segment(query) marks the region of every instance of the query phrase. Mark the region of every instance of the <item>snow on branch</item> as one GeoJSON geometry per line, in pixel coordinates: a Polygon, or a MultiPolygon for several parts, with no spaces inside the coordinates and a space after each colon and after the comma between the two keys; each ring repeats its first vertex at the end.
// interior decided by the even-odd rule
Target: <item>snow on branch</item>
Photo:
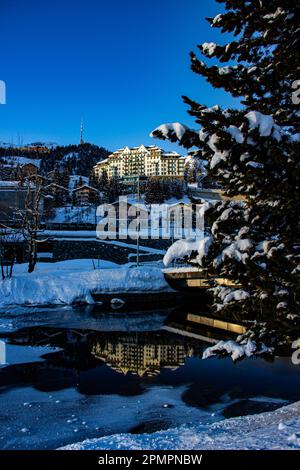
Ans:
{"type": "Polygon", "coordinates": [[[232,360],[235,361],[245,356],[248,357],[252,356],[256,349],[256,343],[250,340],[249,339],[246,345],[241,345],[236,342],[232,340],[227,341],[220,341],[215,345],[206,349],[203,353],[202,359],[207,359],[221,353],[225,353],[231,356],[232,360]]]}
{"type": "Polygon", "coordinates": [[[208,56],[212,56],[215,52],[217,46],[216,43],[212,42],[206,42],[202,44],[201,47],[203,53],[208,56]]]}
{"type": "Polygon", "coordinates": [[[150,133],[150,137],[154,138],[157,137],[157,134],[161,134],[164,138],[169,139],[173,133],[174,133],[178,140],[181,140],[183,136],[188,129],[188,127],[180,123],[176,122],[177,123],[169,123],[163,124],[159,126],[150,133]]]}
{"type": "Polygon", "coordinates": [[[265,115],[257,111],[251,111],[244,116],[248,120],[250,129],[258,129],[260,136],[267,137],[271,136],[280,142],[282,136],[282,132],[280,127],[274,121],[273,117],[269,115],[265,115]]]}
{"type": "Polygon", "coordinates": [[[232,137],[236,142],[241,144],[244,142],[245,138],[240,128],[237,127],[233,125],[230,125],[226,130],[232,137]]]}
{"type": "MultiPolygon", "coordinates": [[[[208,162],[208,169],[218,171],[218,167],[222,164],[223,177],[226,178],[225,167],[231,160],[233,149],[238,145],[243,145],[243,150],[241,160],[248,154],[246,146],[252,147],[259,143],[253,131],[257,131],[260,137],[272,138],[278,142],[281,141],[286,132],[281,126],[277,125],[271,115],[266,115],[254,110],[246,112],[241,111],[238,115],[228,110],[222,110],[219,106],[215,106],[208,108],[204,106],[200,106],[197,112],[198,121],[201,125],[200,129],[191,129],[185,125],[178,122],[162,124],[155,129],[150,133],[151,137],[178,143],[186,148],[198,147],[208,162]],[[230,136],[231,140],[226,139],[226,134],[230,136]]],[[[263,164],[252,159],[247,166],[249,168],[263,168],[263,164]]],[[[250,149],[249,157],[254,152],[250,149]]]]}
{"type": "Polygon", "coordinates": [[[222,252],[214,261],[215,268],[217,267],[227,258],[234,259],[239,262],[245,264],[247,259],[249,258],[249,252],[252,247],[252,243],[250,239],[238,239],[225,248],[222,252]]]}
{"type": "Polygon", "coordinates": [[[225,341],[220,341],[215,345],[206,349],[203,353],[202,359],[207,359],[214,356],[221,354],[230,355],[232,360],[235,361],[245,356],[250,358],[252,355],[271,354],[273,353],[273,348],[266,347],[264,343],[258,344],[254,341],[250,339],[246,339],[240,343],[236,341],[231,340],[225,341]]]}
{"type": "MultiPolygon", "coordinates": [[[[250,297],[250,296],[249,292],[248,292],[243,289],[234,289],[223,286],[217,286],[213,288],[212,288],[215,298],[222,302],[222,306],[229,304],[231,302],[233,302],[245,300],[250,297]]],[[[221,306],[221,303],[217,305],[221,306]]]]}

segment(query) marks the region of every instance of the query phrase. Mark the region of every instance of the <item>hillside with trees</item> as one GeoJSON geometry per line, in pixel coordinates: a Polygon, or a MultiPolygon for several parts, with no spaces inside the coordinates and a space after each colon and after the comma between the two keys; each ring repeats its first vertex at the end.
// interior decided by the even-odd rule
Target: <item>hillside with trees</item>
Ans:
{"type": "Polygon", "coordinates": [[[0,169],[9,159],[9,157],[22,157],[34,160],[41,160],[40,169],[41,173],[44,175],[52,171],[56,171],[63,172],[64,170],[71,175],[75,174],[88,177],[89,176],[94,165],[98,162],[108,157],[110,153],[107,149],[93,144],[85,143],[78,145],[73,145],[49,147],[45,150],[42,145],[39,147],[20,148],[10,147],[0,147],[0,169]]]}

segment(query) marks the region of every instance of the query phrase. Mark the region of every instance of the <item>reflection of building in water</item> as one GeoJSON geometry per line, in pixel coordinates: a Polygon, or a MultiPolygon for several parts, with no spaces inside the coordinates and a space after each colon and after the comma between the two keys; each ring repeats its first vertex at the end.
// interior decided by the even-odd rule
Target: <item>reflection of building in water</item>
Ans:
{"type": "Polygon", "coordinates": [[[118,337],[115,342],[111,339],[102,343],[96,342],[92,349],[92,354],[103,361],[113,369],[123,374],[132,373],[141,376],[153,376],[159,373],[161,368],[168,368],[175,369],[183,365],[186,357],[192,356],[193,349],[181,343],[174,343],[170,338],[159,335],[157,338],[149,336],[140,337],[137,335],[118,337]]]}
{"type": "Polygon", "coordinates": [[[47,358],[47,367],[57,368],[61,367],[79,370],[85,370],[96,367],[105,363],[116,371],[125,375],[130,372],[141,377],[158,375],[162,368],[176,369],[184,364],[187,357],[193,356],[199,345],[190,339],[186,340],[179,336],[162,331],[122,333],[116,332],[98,332],[86,330],[70,329],[61,329],[46,327],[38,327],[14,332],[11,336],[12,344],[27,345],[48,345],[60,347],[62,350],[52,354],[47,358]]]}

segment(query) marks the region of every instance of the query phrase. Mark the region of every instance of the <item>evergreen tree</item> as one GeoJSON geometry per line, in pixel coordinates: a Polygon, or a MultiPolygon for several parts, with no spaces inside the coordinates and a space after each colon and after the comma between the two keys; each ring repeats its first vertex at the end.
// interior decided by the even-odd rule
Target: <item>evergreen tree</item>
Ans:
{"type": "Polygon", "coordinates": [[[146,183],[144,192],[145,194],[145,200],[146,204],[162,204],[167,200],[173,197],[178,199],[182,198],[185,193],[186,189],[185,182],[176,178],[149,178],[146,183]]]}
{"type": "Polygon", "coordinates": [[[184,181],[176,178],[177,179],[171,179],[170,182],[170,191],[171,197],[173,197],[177,199],[181,199],[184,195],[186,191],[186,186],[184,181]]]}
{"type": "Polygon", "coordinates": [[[60,182],[61,180],[61,185],[66,188],[69,188],[70,180],[70,173],[67,167],[66,166],[61,174],[60,182]]]}
{"type": "Polygon", "coordinates": [[[191,53],[191,66],[193,71],[206,79],[214,88],[222,88],[241,101],[242,108],[222,110],[219,106],[209,108],[184,96],[184,100],[189,106],[189,114],[194,116],[201,131],[192,130],[178,123],[161,126],[152,132],[153,136],[177,142],[187,148],[198,147],[196,155],[203,160],[208,160],[208,177],[212,177],[224,188],[226,195],[240,197],[239,202],[233,199],[212,205],[206,203],[206,214],[210,229],[208,250],[197,259],[213,273],[220,274],[240,283],[243,288],[232,289],[221,287],[215,289],[215,299],[220,308],[236,308],[235,301],[239,301],[244,309],[252,312],[263,311],[283,313],[299,313],[300,299],[300,232],[299,217],[300,209],[299,192],[300,172],[299,149],[299,107],[292,98],[294,84],[299,78],[299,39],[300,3],[293,0],[216,0],[225,5],[225,12],[208,19],[212,27],[233,35],[234,39],[226,45],[205,43],[197,47],[206,59],[218,60],[220,64],[211,66],[199,59],[196,54],[191,53]]]}
{"type": "Polygon", "coordinates": [[[156,188],[155,183],[153,178],[149,178],[146,183],[145,187],[144,198],[146,204],[152,204],[156,203],[156,188]]]}
{"type": "Polygon", "coordinates": [[[78,176],[80,177],[76,180],[74,188],[75,189],[82,187],[84,184],[82,176],[78,176]]]}
{"type": "Polygon", "coordinates": [[[159,180],[158,178],[159,197],[161,200],[162,198],[162,202],[168,199],[173,196],[172,191],[172,180],[168,178],[160,178],[159,180]]]}
{"type": "Polygon", "coordinates": [[[108,180],[108,184],[105,191],[104,192],[104,198],[108,200],[109,204],[115,202],[122,193],[122,185],[118,177],[113,177],[108,180]]]}
{"type": "Polygon", "coordinates": [[[108,189],[109,184],[109,180],[108,175],[106,171],[103,171],[98,180],[96,188],[101,192],[106,193],[108,189]]]}
{"type": "Polygon", "coordinates": [[[146,183],[145,190],[145,194],[144,196],[146,205],[147,204],[161,204],[167,199],[166,194],[167,193],[166,188],[166,183],[163,179],[157,178],[149,178],[146,183]]]}
{"type": "Polygon", "coordinates": [[[98,183],[99,179],[96,176],[94,171],[93,170],[90,172],[89,179],[89,184],[94,188],[98,188],[98,183]]]}

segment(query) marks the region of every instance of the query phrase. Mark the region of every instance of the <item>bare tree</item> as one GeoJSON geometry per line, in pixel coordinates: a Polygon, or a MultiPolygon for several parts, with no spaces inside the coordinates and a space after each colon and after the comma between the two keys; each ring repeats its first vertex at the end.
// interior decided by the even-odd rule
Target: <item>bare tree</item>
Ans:
{"type": "Polygon", "coordinates": [[[14,229],[11,229],[7,227],[2,225],[0,228],[0,249],[1,271],[2,279],[10,278],[12,277],[13,269],[15,261],[16,253],[16,249],[15,251],[16,244],[20,239],[20,232],[14,229]]]}
{"type": "Polygon", "coordinates": [[[24,204],[24,208],[17,211],[20,217],[21,225],[21,232],[24,238],[28,259],[28,272],[31,273],[34,271],[37,261],[37,249],[38,243],[44,242],[45,240],[38,239],[38,237],[40,230],[43,212],[42,203],[42,178],[36,175],[30,179],[26,180],[27,189],[24,204]]]}

